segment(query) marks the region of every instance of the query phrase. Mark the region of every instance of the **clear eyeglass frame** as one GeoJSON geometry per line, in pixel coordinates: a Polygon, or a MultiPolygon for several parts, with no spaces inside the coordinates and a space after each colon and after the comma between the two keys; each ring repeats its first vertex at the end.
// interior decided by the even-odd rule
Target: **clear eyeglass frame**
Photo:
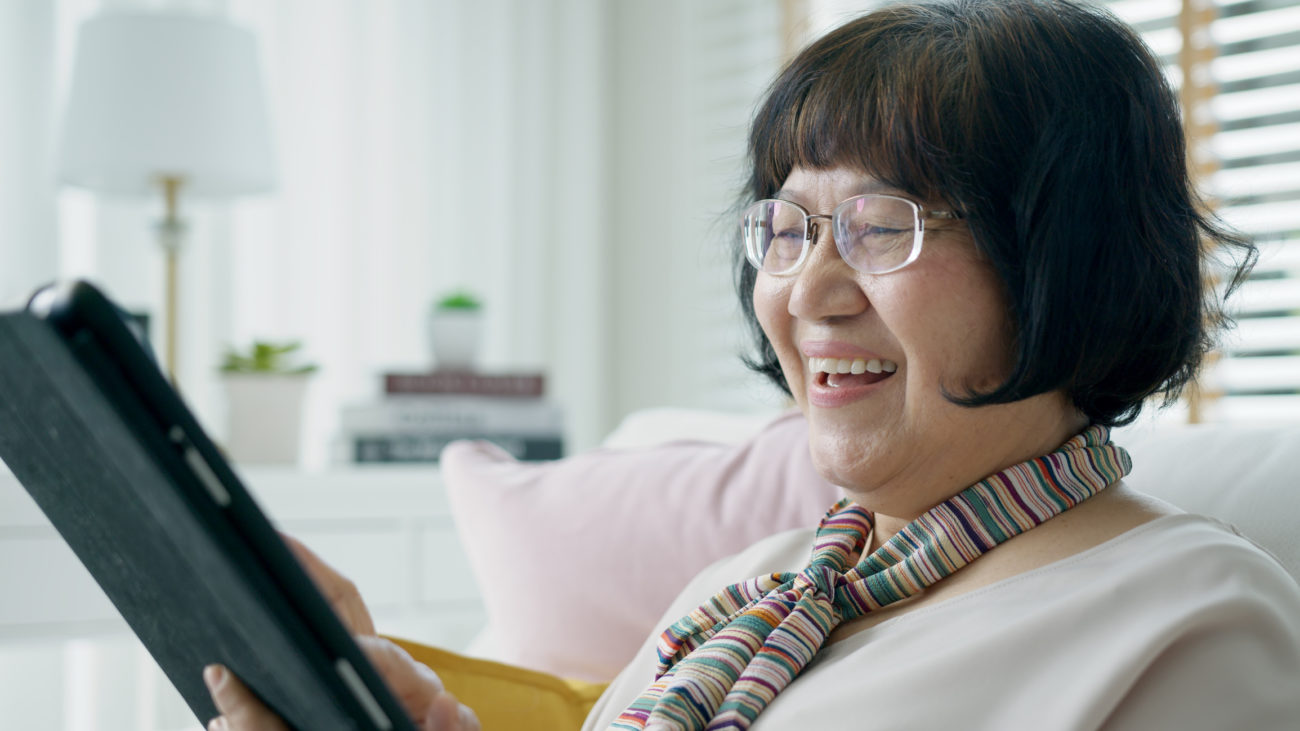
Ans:
{"type": "Polygon", "coordinates": [[[818,220],[830,220],[833,239],[841,258],[855,270],[868,274],[885,274],[900,270],[915,261],[922,252],[926,219],[957,220],[963,217],[956,211],[932,210],[912,200],[898,196],[883,194],[864,194],[851,197],[838,204],[831,215],[810,213],[798,204],[783,199],[763,199],[751,204],[742,215],[742,230],[747,259],[756,269],[772,275],[785,276],[798,274],[819,234],[818,220]],[[777,217],[771,213],[786,205],[798,212],[802,224],[801,249],[794,261],[785,266],[766,254],[774,237],[770,228],[771,221],[777,217]],[[853,236],[855,216],[861,217],[868,207],[875,211],[885,210],[889,221],[857,220],[859,230],[865,223],[875,228],[888,227],[893,236],[888,247],[881,251],[870,251],[853,236]],[[904,211],[910,213],[912,235],[906,236],[904,211]]]}

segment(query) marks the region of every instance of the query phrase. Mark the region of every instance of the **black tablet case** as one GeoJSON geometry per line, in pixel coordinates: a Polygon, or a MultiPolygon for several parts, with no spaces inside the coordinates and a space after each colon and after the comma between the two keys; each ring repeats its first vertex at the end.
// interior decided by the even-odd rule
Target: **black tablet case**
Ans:
{"type": "MultiPolygon", "coordinates": [[[[79,283],[44,295],[58,301],[48,317],[25,311],[0,315],[0,455],[92,575],[202,722],[217,714],[200,675],[205,663],[225,663],[294,729],[409,729],[413,726],[215,448],[105,298],[90,285],[79,283]]],[[[38,591],[39,587],[9,587],[13,591],[38,591]]]]}

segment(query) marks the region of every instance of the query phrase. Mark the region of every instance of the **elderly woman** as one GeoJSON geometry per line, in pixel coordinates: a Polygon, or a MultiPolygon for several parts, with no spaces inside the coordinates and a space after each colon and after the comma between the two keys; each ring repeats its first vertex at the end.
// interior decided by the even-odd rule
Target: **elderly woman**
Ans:
{"type": "MultiPolygon", "coordinates": [[[[1152,395],[1173,399],[1197,369],[1220,315],[1208,298],[1203,250],[1236,251],[1248,263],[1254,251],[1209,220],[1189,185],[1177,106],[1154,58],[1133,32],[1096,7],[1065,1],[953,0],[883,9],[844,25],[807,48],[781,73],[756,114],[749,145],[752,168],[742,217],[739,289],[760,348],[753,365],[788,392],[806,415],[813,462],[846,496],[815,529],[779,534],[707,569],[685,588],[657,631],[599,701],[586,728],[1296,728],[1300,721],[1300,588],[1270,557],[1223,525],[1178,510],[1125,488],[1128,455],[1109,441],[1109,427],[1131,421],[1152,395]]],[[[473,727],[426,669],[374,642],[376,661],[427,728],[473,727]]],[[[265,711],[229,680],[215,695],[232,720],[254,728],[265,711]]],[[[313,566],[325,587],[347,586],[318,564],[313,566]]]]}

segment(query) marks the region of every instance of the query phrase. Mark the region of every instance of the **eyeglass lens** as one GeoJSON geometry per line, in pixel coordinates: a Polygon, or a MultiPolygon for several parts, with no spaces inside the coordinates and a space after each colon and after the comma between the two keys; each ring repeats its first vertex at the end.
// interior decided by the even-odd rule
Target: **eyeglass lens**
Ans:
{"type": "MultiPolygon", "coordinates": [[[[911,201],[889,196],[866,195],[849,199],[836,208],[833,218],[835,245],[846,262],[855,269],[867,273],[881,273],[897,269],[911,261],[920,238],[919,211],[911,201]]],[[[743,222],[747,256],[753,265],[767,273],[780,274],[792,272],[801,265],[811,243],[808,236],[808,221],[803,209],[791,203],[771,199],[757,202],[746,211],[743,222]]]]}

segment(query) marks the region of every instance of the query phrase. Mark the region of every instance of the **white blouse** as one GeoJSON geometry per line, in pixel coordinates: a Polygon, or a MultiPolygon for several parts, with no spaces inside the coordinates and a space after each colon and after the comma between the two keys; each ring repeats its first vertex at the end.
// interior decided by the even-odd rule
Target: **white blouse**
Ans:
{"type": "MultiPolygon", "coordinates": [[[[887,620],[824,647],[807,668],[757,717],[753,730],[790,729],[828,731],[870,729],[1235,729],[1257,731],[1300,729],[1300,586],[1272,557],[1224,524],[1196,515],[1172,515],[1156,519],[1079,554],[887,620]]],[[[814,530],[804,529],[774,535],[700,573],[678,597],[658,625],[661,630],[730,583],[772,571],[797,571],[807,564],[814,530]]],[[[656,630],[603,695],[583,729],[605,729],[654,678],[656,630]]]]}

